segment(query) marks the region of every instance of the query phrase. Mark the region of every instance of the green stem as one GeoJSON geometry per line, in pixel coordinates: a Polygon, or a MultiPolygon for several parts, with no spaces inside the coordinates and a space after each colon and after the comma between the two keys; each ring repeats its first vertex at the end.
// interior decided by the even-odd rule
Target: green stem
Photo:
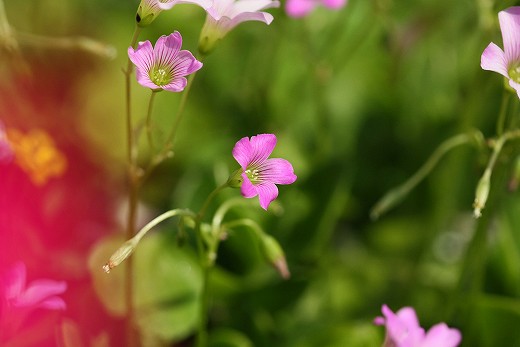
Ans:
{"type": "Polygon", "coordinates": [[[461,145],[470,143],[476,140],[481,141],[481,136],[480,131],[468,134],[460,134],[446,140],[437,148],[419,170],[404,183],[392,189],[381,198],[372,209],[370,214],[372,219],[377,219],[381,215],[386,212],[397,204],[427,176],[437,164],[444,155],[456,147],[461,145]]]}
{"type": "MultiPolygon", "coordinates": [[[[135,233],[137,213],[138,193],[140,182],[140,171],[137,165],[137,150],[134,139],[132,118],[131,111],[131,82],[130,78],[132,74],[133,68],[132,62],[128,58],[126,71],[124,71],[125,77],[126,115],[127,149],[127,162],[128,170],[129,192],[126,239],[132,239],[135,233]]],[[[133,257],[128,258],[125,274],[125,302],[127,310],[126,331],[127,347],[139,346],[139,338],[137,332],[134,328],[133,319],[134,315],[133,296],[133,257]]],[[[135,47],[141,30],[137,25],[132,36],[131,47],[135,47]]]]}
{"type": "Polygon", "coordinates": [[[201,227],[201,222],[210,203],[221,190],[229,186],[227,182],[226,183],[214,189],[209,195],[196,217],[196,223],[195,228],[200,261],[203,272],[203,282],[200,303],[200,313],[195,346],[200,347],[205,347],[207,344],[207,325],[208,317],[209,295],[209,280],[210,272],[215,260],[219,239],[218,235],[212,235],[213,237],[211,245],[206,245],[204,241],[205,239],[201,227]]]}
{"type": "Polygon", "coordinates": [[[151,118],[154,100],[157,93],[157,91],[152,89],[149,101],[147,114],[146,119],[146,130],[148,142],[151,151],[153,152],[154,150],[154,146],[152,136],[152,125],[151,118]]]}

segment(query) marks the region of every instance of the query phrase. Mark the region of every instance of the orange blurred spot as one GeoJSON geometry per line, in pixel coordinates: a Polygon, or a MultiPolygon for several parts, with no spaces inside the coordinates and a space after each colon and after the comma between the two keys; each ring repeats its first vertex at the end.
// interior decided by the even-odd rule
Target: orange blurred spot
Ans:
{"type": "Polygon", "coordinates": [[[59,150],[56,146],[52,138],[44,131],[40,129],[34,129],[29,131],[25,134],[16,129],[8,129],[6,131],[8,140],[14,152],[15,160],[16,164],[26,172],[34,184],[40,186],[45,184],[51,178],[60,176],[67,170],[67,162],[66,158],[59,150]]]}

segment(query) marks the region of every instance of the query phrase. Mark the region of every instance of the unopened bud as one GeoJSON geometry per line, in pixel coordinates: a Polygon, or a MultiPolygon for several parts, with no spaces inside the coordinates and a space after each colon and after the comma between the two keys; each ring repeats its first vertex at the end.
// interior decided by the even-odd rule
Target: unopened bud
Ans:
{"type": "Polygon", "coordinates": [[[145,27],[149,25],[157,18],[162,9],[158,7],[157,0],[142,0],[138,8],[136,15],[136,22],[139,27],[145,27]]]}
{"type": "Polygon", "coordinates": [[[290,273],[288,267],[283,250],[277,240],[269,235],[265,234],[260,237],[261,249],[262,253],[268,262],[275,267],[275,268],[281,276],[282,278],[287,279],[290,277],[290,273]]]}
{"type": "Polygon", "coordinates": [[[487,170],[479,181],[476,189],[475,198],[473,205],[475,218],[479,218],[481,216],[481,212],[484,208],[488,198],[490,189],[490,174],[487,170]]]}
{"type": "Polygon", "coordinates": [[[136,241],[134,239],[130,239],[123,244],[109,259],[107,263],[103,266],[103,270],[107,273],[112,269],[120,264],[132,254],[135,249],[136,245],[136,241]]]}

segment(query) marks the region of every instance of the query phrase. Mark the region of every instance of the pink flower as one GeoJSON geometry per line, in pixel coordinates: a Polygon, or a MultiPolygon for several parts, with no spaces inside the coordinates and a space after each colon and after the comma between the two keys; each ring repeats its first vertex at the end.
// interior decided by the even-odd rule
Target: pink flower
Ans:
{"type": "Polygon", "coordinates": [[[209,8],[213,4],[212,0],[142,0],[138,8],[136,16],[136,21],[139,26],[143,27],[148,25],[153,22],[158,15],[164,10],[168,10],[177,4],[193,4],[197,5],[201,7],[205,10],[209,8]]]}
{"type": "Polygon", "coordinates": [[[241,166],[242,170],[241,176],[243,180],[241,186],[241,192],[244,197],[251,198],[258,195],[261,207],[266,210],[271,202],[278,197],[278,187],[274,184],[291,184],[297,179],[292,166],[286,159],[274,158],[268,159],[276,145],[276,136],[272,134],[261,134],[250,138],[245,137],[238,141],[234,147],[232,152],[234,157],[241,166]]]}
{"type": "Polygon", "coordinates": [[[346,5],[348,0],[287,0],[285,9],[287,14],[291,17],[297,18],[306,16],[307,15],[314,10],[317,6],[322,5],[330,9],[338,10],[346,5]]]}
{"type": "Polygon", "coordinates": [[[494,43],[490,43],[484,51],[481,57],[481,65],[482,69],[498,72],[509,80],[509,85],[516,90],[520,98],[520,7],[512,7],[500,12],[498,16],[503,39],[504,51],[494,43]]]}
{"type": "Polygon", "coordinates": [[[54,310],[62,310],[66,308],[64,300],[57,296],[65,291],[67,287],[66,283],[62,281],[56,281],[44,279],[36,280],[26,286],[26,268],[23,263],[18,262],[1,277],[0,282],[0,292],[8,308],[28,308],[32,309],[39,308],[44,308],[54,310]]]}
{"type": "Polygon", "coordinates": [[[260,11],[269,8],[279,7],[279,1],[275,0],[214,0],[213,4],[207,11],[208,14],[200,35],[199,50],[203,53],[208,53],[214,48],[215,44],[240,23],[247,21],[258,21],[266,23],[268,26],[273,20],[273,16],[266,12],[260,11]]]}
{"type": "Polygon", "coordinates": [[[135,50],[131,47],[128,48],[128,54],[130,59],[136,66],[136,74],[137,80],[142,86],[156,90],[162,89],[174,92],[181,92],[187,84],[185,76],[195,72],[202,67],[202,63],[195,58],[192,53],[186,50],[180,50],[182,43],[182,38],[179,32],[176,31],[168,36],[162,36],[158,39],[154,48],[152,46],[150,41],[140,42],[135,50]]]}
{"type": "Polygon", "coordinates": [[[375,325],[385,325],[387,330],[386,338],[383,347],[455,347],[461,342],[461,333],[456,329],[450,328],[444,323],[435,324],[426,334],[424,329],[419,324],[417,316],[413,308],[409,307],[405,307],[399,310],[396,314],[391,311],[386,304],[382,308],[383,317],[376,317],[374,321],[375,325]]]}

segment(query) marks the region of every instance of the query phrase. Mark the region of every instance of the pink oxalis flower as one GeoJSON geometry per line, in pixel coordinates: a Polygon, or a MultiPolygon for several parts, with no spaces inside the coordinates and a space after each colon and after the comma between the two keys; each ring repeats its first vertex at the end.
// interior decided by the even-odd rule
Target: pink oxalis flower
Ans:
{"type": "Polygon", "coordinates": [[[214,0],[212,6],[207,10],[207,14],[205,22],[201,32],[199,44],[199,50],[205,54],[211,52],[218,41],[222,39],[226,34],[242,22],[251,21],[258,21],[263,22],[269,25],[274,19],[272,15],[266,12],[261,11],[265,9],[279,7],[280,3],[276,0],[214,0]]]}
{"type": "Polygon", "coordinates": [[[154,21],[160,13],[164,10],[168,10],[177,4],[193,4],[197,5],[201,7],[205,10],[211,6],[213,2],[212,0],[141,0],[140,4],[137,11],[136,17],[136,21],[139,26],[143,27],[148,25],[154,21]]]}
{"type": "Polygon", "coordinates": [[[484,51],[481,57],[481,67],[485,70],[494,71],[501,74],[509,80],[509,84],[517,93],[520,98],[520,7],[511,7],[498,13],[504,48],[504,51],[494,43],[490,43],[484,51]]]}
{"type": "Polygon", "coordinates": [[[435,325],[427,332],[421,327],[414,309],[410,307],[405,307],[401,309],[396,313],[392,312],[387,305],[383,305],[382,308],[383,317],[376,317],[374,323],[378,325],[386,325],[386,339],[382,347],[457,347],[461,340],[461,333],[456,329],[450,328],[444,323],[440,323],[435,325]]]}
{"type": "Polygon", "coordinates": [[[44,308],[54,310],[62,310],[66,308],[65,301],[56,295],[64,293],[68,285],[63,281],[56,281],[45,279],[35,280],[28,285],[26,283],[26,268],[23,263],[18,262],[4,274],[0,280],[0,293],[2,296],[2,300],[8,309],[23,308],[33,309],[38,308],[44,308]]]}
{"type": "Polygon", "coordinates": [[[348,0],[287,0],[285,8],[286,13],[291,17],[298,18],[303,17],[307,15],[313,11],[317,6],[322,5],[330,9],[336,10],[341,8],[346,5],[348,0]]]}
{"type": "Polygon", "coordinates": [[[239,140],[234,147],[232,152],[233,156],[241,166],[242,170],[241,177],[242,177],[241,192],[244,197],[251,198],[258,195],[261,207],[266,210],[271,202],[277,198],[278,194],[278,189],[276,184],[291,184],[297,179],[292,166],[287,160],[278,158],[272,158],[268,159],[276,145],[277,140],[275,134],[261,134],[250,138],[246,137],[239,140]]]}
{"type": "Polygon", "coordinates": [[[198,70],[202,67],[202,63],[195,58],[192,53],[186,50],[181,50],[182,42],[182,38],[179,32],[176,31],[168,36],[161,36],[157,41],[154,48],[150,41],[140,42],[135,50],[131,47],[128,48],[128,54],[130,59],[136,66],[136,76],[138,83],[145,87],[155,90],[167,90],[173,92],[180,92],[187,86],[187,80],[184,76],[191,74],[198,70]]]}

